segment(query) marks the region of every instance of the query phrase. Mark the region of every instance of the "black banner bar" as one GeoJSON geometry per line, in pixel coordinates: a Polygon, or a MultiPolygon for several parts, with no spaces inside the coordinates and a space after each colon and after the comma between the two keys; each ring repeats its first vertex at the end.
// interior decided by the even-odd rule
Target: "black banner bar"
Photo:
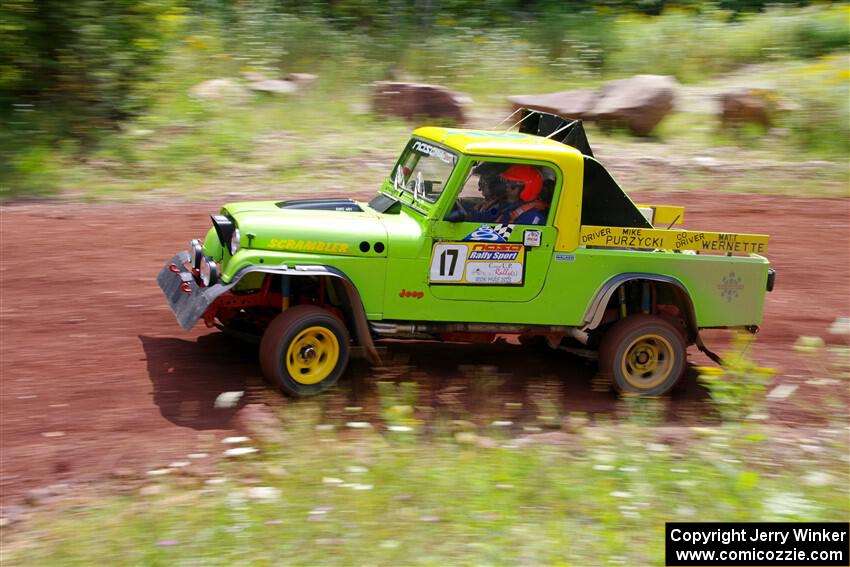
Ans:
{"type": "Polygon", "coordinates": [[[804,567],[850,567],[850,523],[833,522],[796,522],[756,523],[732,522],[726,523],[672,522],[666,524],[665,537],[665,562],[668,567],[692,567],[711,566],[760,567],[789,566],[804,567]]]}

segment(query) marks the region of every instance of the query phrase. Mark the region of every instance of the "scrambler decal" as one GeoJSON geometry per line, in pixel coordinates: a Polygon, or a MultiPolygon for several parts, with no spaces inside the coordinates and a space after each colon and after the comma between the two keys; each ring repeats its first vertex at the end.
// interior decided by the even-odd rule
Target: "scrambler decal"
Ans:
{"type": "Polygon", "coordinates": [[[266,246],[270,249],[277,250],[286,250],[310,252],[323,252],[329,254],[350,254],[349,245],[345,243],[337,242],[309,241],[289,239],[270,239],[266,246]]]}
{"type": "Polygon", "coordinates": [[[473,242],[439,242],[434,245],[430,270],[430,282],[438,284],[443,283],[485,285],[519,285],[523,283],[524,271],[525,249],[522,244],[473,242]]]}

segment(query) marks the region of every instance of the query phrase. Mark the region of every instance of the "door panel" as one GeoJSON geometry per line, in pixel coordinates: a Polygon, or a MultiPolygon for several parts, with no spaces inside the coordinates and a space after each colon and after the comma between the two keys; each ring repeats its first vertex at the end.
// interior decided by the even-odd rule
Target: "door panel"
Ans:
{"type": "Polygon", "coordinates": [[[437,221],[433,226],[431,255],[427,269],[431,294],[436,298],[450,300],[478,300],[504,302],[522,302],[532,300],[542,289],[551,258],[556,232],[552,226],[512,225],[498,225],[493,223],[437,221]],[[478,240],[494,230],[510,231],[510,235],[500,242],[489,240],[478,240]],[[524,246],[523,241],[528,231],[529,242],[539,241],[540,246],[524,246]]]}

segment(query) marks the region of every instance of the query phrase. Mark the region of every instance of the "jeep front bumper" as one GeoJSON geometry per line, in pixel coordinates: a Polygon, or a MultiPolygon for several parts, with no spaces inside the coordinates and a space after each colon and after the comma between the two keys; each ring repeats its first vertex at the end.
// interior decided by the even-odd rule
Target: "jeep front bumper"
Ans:
{"type": "Polygon", "coordinates": [[[203,315],[216,298],[226,292],[235,285],[235,281],[228,284],[217,284],[207,287],[203,287],[199,284],[191,270],[187,265],[190,259],[188,252],[182,251],[175,255],[164,265],[157,278],[157,282],[164,294],[180,326],[185,330],[190,330],[203,315]]]}

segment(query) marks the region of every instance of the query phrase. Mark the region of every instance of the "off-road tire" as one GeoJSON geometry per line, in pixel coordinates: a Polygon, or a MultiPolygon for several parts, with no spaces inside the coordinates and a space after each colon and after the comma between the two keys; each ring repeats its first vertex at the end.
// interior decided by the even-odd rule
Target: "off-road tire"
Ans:
{"type": "Polygon", "coordinates": [[[635,314],[615,323],[602,338],[599,351],[599,370],[602,375],[610,378],[614,387],[621,393],[645,396],[657,396],[668,392],[678,381],[684,373],[686,365],[686,343],[682,333],[672,324],[659,316],[635,314]]]}
{"type": "Polygon", "coordinates": [[[276,317],[266,330],[260,343],[260,362],[263,373],[267,380],[276,385],[285,393],[292,396],[307,396],[321,393],[334,385],[346,369],[350,353],[350,335],[342,321],[330,312],[313,305],[299,305],[286,310],[276,317]]]}

